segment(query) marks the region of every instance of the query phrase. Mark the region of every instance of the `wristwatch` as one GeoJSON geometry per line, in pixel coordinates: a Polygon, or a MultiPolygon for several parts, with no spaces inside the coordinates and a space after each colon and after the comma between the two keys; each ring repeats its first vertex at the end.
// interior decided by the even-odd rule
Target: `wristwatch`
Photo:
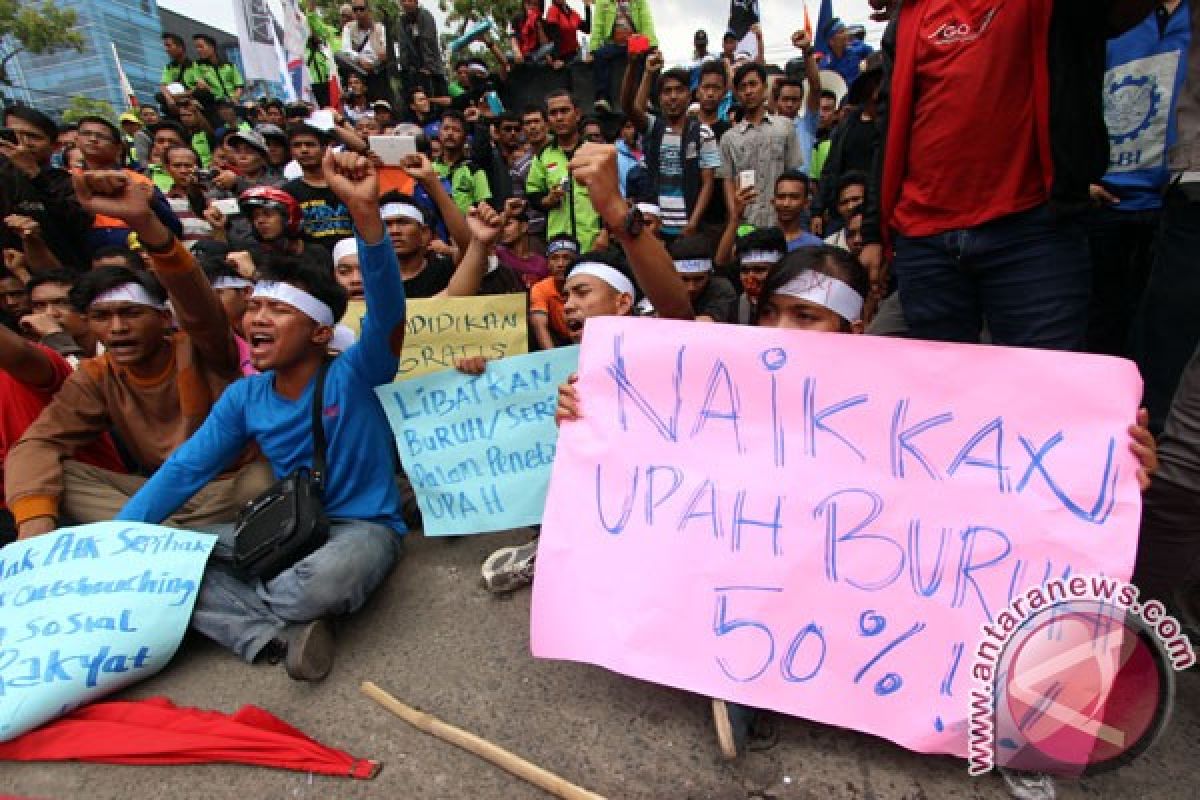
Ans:
{"type": "Polygon", "coordinates": [[[630,208],[626,215],[623,226],[625,234],[631,238],[635,238],[641,234],[645,227],[645,218],[642,212],[635,206],[630,208]]]}

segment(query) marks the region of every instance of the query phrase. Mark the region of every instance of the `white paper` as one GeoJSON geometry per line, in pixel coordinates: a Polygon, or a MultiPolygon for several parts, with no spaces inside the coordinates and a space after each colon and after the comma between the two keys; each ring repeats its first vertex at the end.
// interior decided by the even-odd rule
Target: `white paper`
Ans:
{"type": "Polygon", "coordinates": [[[415,137],[411,135],[387,136],[371,135],[369,139],[370,149],[379,156],[384,164],[388,166],[400,166],[405,156],[417,153],[415,137]]]}

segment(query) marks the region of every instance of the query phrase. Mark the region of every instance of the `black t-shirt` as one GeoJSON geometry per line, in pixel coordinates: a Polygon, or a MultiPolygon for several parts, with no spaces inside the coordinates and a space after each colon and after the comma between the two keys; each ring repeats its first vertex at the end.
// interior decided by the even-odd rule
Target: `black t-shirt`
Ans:
{"type": "Polygon", "coordinates": [[[736,322],[737,300],[737,294],[731,282],[725,278],[718,275],[713,275],[705,288],[697,298],[694,304],[694,313],[698,316],[708,316],[716,322],[727,323],[736,322]]]}
{"type": "Polygon", "coordinates": [[[314,187],[299,178],[282,185],[282,189],[295,198],[301,207],[303,215],[301,229],[303,237],[306,241],[321,244],[332,250],[337,241],[354,235],[351,218],[347,208],[329,187],[314,187]]]}
{"type": "Polygon", "coordinates": [[[419,274],[412,278],[403,281],[406,298],[410,299],[431,297],[446,289],[454,272],[454,264],[447,256],[435,254],[427,254],[425,267],[419,274]]]}
{"type": "Polygon", "coordinates": [[[519,293],[526,293],[526,287],[518,274],[510,267],[500,264],[494,269],[490,271],[483,277],[478,295],[495,295],[519,293]]]}

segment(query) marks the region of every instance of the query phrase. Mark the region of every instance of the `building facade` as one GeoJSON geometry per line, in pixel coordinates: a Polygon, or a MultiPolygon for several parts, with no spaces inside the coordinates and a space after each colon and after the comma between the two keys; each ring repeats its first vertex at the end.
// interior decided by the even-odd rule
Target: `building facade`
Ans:
{"type": "Polygon", "coordinates": [[[125,72],[140,102],[152,103],[165,58],[161,44],[162,29],[155,0],[58,0],[59,7],[74,9],[78,16],[78,29],[84,38],[84,51],[80,53],[69,49],[38,55],[22,53],[10,62],[10,76],[14,85],[6,90],[12,100],[29,104],[55,115],[67,107],[72,96],[79,95],[108,102],[119,112],[129,105],[122,92],[112,45],[116,45],[125,72]]]}
{"type": "Polygon", "coordinates": [[[85,39],[83,53],[68,49],[41,55],[21,53],[8,64],[12,86],[2,87],[8,101],[31,105],[57,117],[69,105],[71,96],[79,95],[107,102],[119,113],[127,108],[128,102],[122,90],[112,44],[116,45],[122,66],[140,104],[154,105],[162,70],[167,61],[160,37],[165,30],[176,33],[184,39],[191,55],[193,34],[203,33],[215,38],[220,56],[242,68],[237,36],[185,16],[158,7],[155,0],[56,0],[59,7],[75,9],[78,17],[78,29],[85,39]]]}

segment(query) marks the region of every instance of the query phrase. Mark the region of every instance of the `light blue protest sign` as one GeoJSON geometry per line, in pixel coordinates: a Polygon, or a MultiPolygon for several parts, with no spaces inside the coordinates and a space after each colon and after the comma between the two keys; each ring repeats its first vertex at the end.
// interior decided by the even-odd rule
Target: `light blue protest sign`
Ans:
{"type": "Polygon", "coordinates": [[[105,522],[69,528],[11,544],[0,550],[0,742],[8,740],[106,694],[156,673],[170,661],[186,632],[205,566],[216,536],[133,522],[105,522]]]}
{"type": "Polygon", "coordinates": [[[577,367],[578,347],[570,347],[490,361],[483,376],[469,376],[452,369],[377,388],[397,442],[402,462],[413,486],[424,520],[424,534],[433,536],[484,533],[540,523],[556,447],[557,429],[554,420],[558,388],[577,367]]]}

